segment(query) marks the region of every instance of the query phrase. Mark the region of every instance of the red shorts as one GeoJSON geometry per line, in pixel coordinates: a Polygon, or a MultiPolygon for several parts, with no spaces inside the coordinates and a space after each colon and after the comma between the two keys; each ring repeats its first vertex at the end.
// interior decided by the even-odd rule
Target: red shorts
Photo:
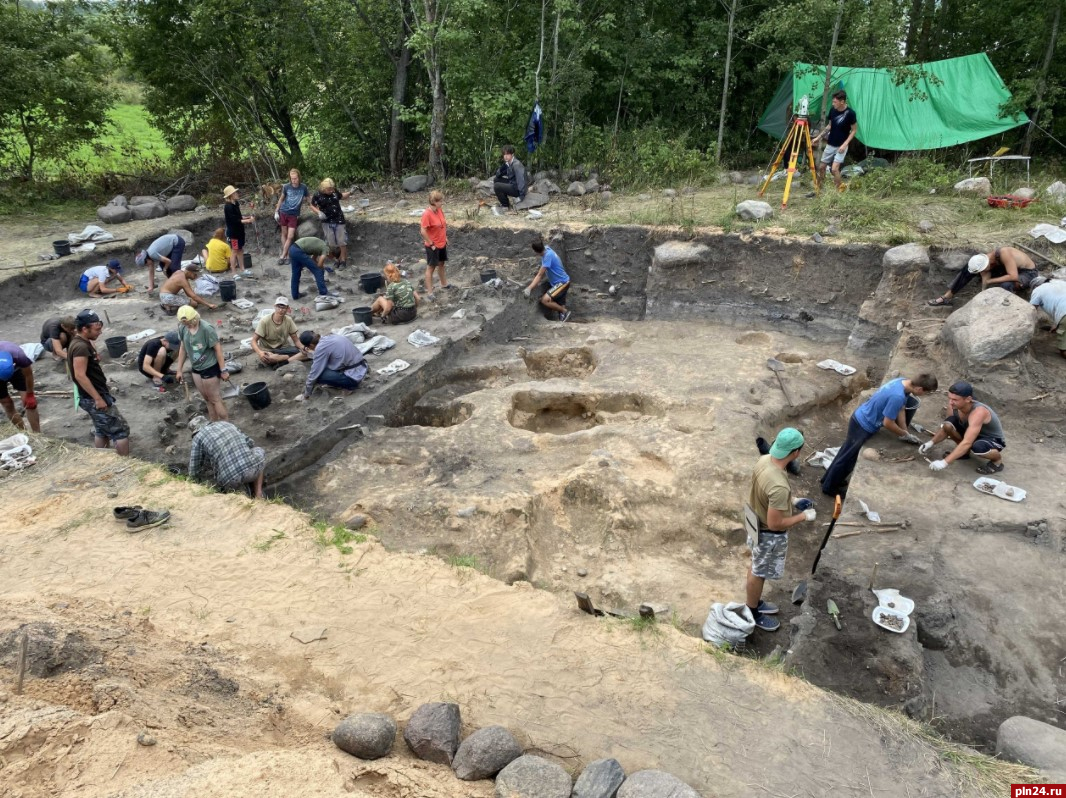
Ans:
{"type": "Polygon", "coordinates": [[[243,250],[244,243],[244,239],[232,238],[228,240],[231,248],[231,249],[235,251],[239,251],[243,250]]]}
{"type": "Polygon", "coordinates": [[[279,225],[284,228],[297,229],[299,221],[298,216],[285,214],[286,213],[279,213],[279,225]]]}

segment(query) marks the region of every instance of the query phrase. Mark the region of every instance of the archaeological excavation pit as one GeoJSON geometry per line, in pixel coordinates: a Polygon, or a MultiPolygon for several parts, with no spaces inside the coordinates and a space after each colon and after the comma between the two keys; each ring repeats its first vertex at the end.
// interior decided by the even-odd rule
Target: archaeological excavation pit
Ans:
{"type": "MultiPolygon", "coordinates": [[[[670,607],[667,616],[696,636],[712,602],[741,599],[748,558],[738,511],[757,452],[753,441],[788,424],[802,428],[812,451],[842,443],[849,414],[865,390],[892,376],[932,369],[945,386],[960,373],[920,303],[939,288],[954,253],[933,251],[929,265],[903,273],[882,266],[883,249],[853,245],[832,246],[747,235],[699,235],[686,240],[638,227],[545,230],[456,226],[449,275],[459,290],[439,293],[414,324],[374,328],[396,344],[369,359],[372,373],[354,396],[320,390],[311,402],[297,403],[307,367],[260,368],[240,347],[256,312],[231,308],[204,316],[219,327],[225,350],[244,362],[240,382],[266,381],[273,404],[257,411],[240,398],[229,400],[230,419],[269,451],[268,482],[273,493],[331,523],[359,517],[390,548],[463,558],[508,584],[523,580],[566,597],[579,589],[600,605],[633,609],[645,602],[670,607]],[[517,289],[536,269],[528,240],[544,232],[572,276],[570,324],[547,322],[517,289]],[[405,340],[418,327],[441,339],[434,347],[415,349],[405,340]],[[481,284],[477,274],[488,265],[508,281],[503,289],[481,284]],[[817,367],[826,358],[853,365],[853,377],[817,367]],[[387,377],[376,372],[397,357],[410,367],[387,377]],[[779,375],[766,367],[771,357],[785,364],[779,375]]],[[[794,583],[808,574],[831,504],[819,491],[820,470],[807,465],[793,481],[794,494],[814,497],[820,520],[792,535],[785,577],[766,594],[782,607],[782,631],[752,636],[748,654],[767,654],[780,644],[799,673],[830,689],[907,711],[963,741],[987,746],[999,721],[1020,713],[1063,724],[1046,699],[1066,688],[1053,663],[1060,656],[1052,633],[1065,620],[1056,604],[1041,623],[1015,620],[1063,565],[1063,436],[1058,408],[1021,401],[1063,387],[1042,350],[1006,377],[975,378],[1009,427],[1012,478],[1038,486],[1021,506],[973,495],[971,465],[933,479],[916,452],[883,433],[869,442],[878,460],[860,460],[840,531],[860,531],[830,541],[802,608],[787,601],[794,583]],[[898,588],[918,603],[912,632],[891,636],[868,621],[874,598],[865,588],[875,561],[885,585],[898,588]],[[860,498],[908,526],[893,533],[862,528],[854,506],[860,498]],[[838,634],[823,610],[830,597],[842,607],[844,627],[838,634]]],[[[151,391],[125,358],[104,358],[105,369],[132,428],[134,454],[179,469],[188,461],[187,420],[203,406],[195,393],[151,391]]],[[[5,284],[19,333],[31,341],[45,318],[97,306],[118,334],[167,329],[172,322],[135,296],[89,303],[71,288],[89,258],[5,284]],[[60,298],[44,308],[39,296],[60,298]]],[[[364,302],[357,275],[409,254],[403,225],[364,223],[352,231],[353,267],[330,278],[347,299],[336,311],[296,310],[299,327],[325,332],[351,322],[351,308],[364,302]]],[[[58,399],[42,406],[46,433],[89,445],[85,418],[58,399]]],[[[258,279],[239,284],[239,294],[262,308],[287,289],[287,272],[263,262],[258,279]]],[[[43,391],[68,386],[62,367],[42,358],[36,366],[43,391]]],[[[935,426],[943,411],[943,394],[927,398],[917,420],[935,426]]],[[[214,222],[189,226],[200,244],[214,222]]]]}

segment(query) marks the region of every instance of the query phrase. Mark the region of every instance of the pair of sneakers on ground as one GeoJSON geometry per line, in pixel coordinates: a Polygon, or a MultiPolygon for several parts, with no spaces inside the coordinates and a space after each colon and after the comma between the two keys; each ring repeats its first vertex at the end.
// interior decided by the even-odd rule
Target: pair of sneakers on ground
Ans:
{"type": "Polygon", "coordinates": [[[133,506],[120,506],[113,508],[113,515],[116,521],[126,521],[127,530],[131,532],[137,532],[166,523],[170,518],[169,510],[157,511],[147,510],[139,505],[133,506]]]}

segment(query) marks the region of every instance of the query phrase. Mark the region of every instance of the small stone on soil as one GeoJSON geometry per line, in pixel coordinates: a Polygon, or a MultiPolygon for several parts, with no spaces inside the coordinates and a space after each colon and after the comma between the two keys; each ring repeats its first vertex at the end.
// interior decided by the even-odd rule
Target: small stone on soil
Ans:
{"type": "Polygon", "coordinates": [[[576,573],[580,577],[585,577],[589,574],[588,573],[587,569],[583,568],[579,568],[576,573]]]}
{"type": "Polygon", "coordinates": [[[147,747],[153,746],[157,744],[156,738],[144,732],[140,732],[137,736],[136,740],[138,744],[147,747]]]}
{"type": "Polygon", "coordinates": [[[892,550],[891,555],[894,560],[902,560],[903,556],[902,552],[898,550],[892,550]]]}

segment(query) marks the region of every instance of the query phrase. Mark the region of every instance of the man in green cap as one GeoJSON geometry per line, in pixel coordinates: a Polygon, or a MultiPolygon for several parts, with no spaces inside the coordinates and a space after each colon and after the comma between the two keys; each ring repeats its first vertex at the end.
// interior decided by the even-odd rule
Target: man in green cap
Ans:
{"type": "Polygon", "coordinates": [[[748,495],[744,508],[744,523],[749,548],[752,553],[752,564],[746,579],[746,603],[754,618],[757,628],[770,632],[776,631],[781,623],[772,616],[778,614],[778,607],[761,599],[765,579],[780,579],[783,575],[788,543],[788,530],[800,522],[816,520],[816,513],[809,499],[792,500],[791,489],[786,470],[789,464],[798,457],[805,440],[797,429],[789,427],[781,430],[770,448],[769,453],[760,457],[753,472],[748,495]]]}

